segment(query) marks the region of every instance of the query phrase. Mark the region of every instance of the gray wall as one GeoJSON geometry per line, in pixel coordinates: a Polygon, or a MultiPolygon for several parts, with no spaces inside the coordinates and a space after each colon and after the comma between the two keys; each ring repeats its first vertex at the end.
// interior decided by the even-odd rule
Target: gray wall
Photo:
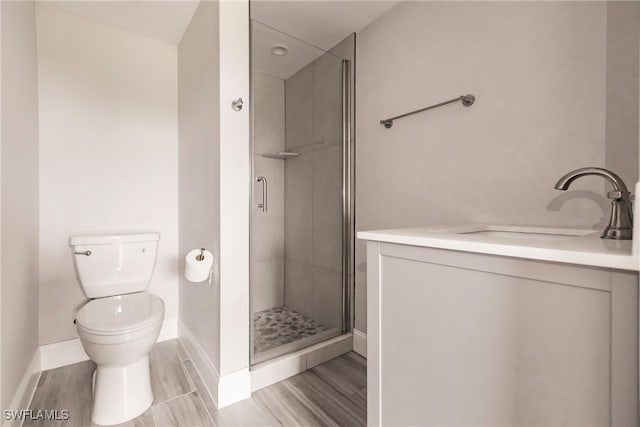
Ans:
{"type": "Polygon", "coordinates": [[[606,167],[613,170],[621,176],[631,191],[638,180],[638,146],[637,142],[639,128],[638,116],[639,112],[638,95],[640,89],[639,84],[639,70],[638,63],[640,56],[640,26],[638,20],[640,16],[640,2],[607,2],[607,49],[606,76],[607,92],[606,131],[606,167]]]}
{"type": "MultiPolygon", "coordinates": [[[[607,4],[600,2],[408,2],[400,4],[358,34],[357,65],[357,94],[356,225],[358,230],[471,222],[559,225],[600,228],[609,213],[609,203],[604,194],[605,184],[595,176],[579,180],[572,187],[583,191],[560,193],[552,189],[556,179],[569,170],[588,165],[612,167],[633,183],[637,176],[637,165],[624,165],[619,157],[637,159],[637,134],[619,138],[615,149],[608,150],[604,140],[614,131],[608,111],[608,73],[607,4]],[[465,93],[475,93],[478,102],[468,109],[456,104],[397,121],[389,131],[379,124],[378,120],[465,93]]],[[[356,252],[356,328],[366,331],[365,245],[358,240],[356,252]]],[[[637,93],[637,72],[619,74],[631,92],[637,93]]],[[[624,128],[634,129],[637,116],[632,113],[624,128]]],[[[633,99],[631,111],[638,111],[633,99]]]]}
{"type": "Polygon", "coordinates": [[[1,6],[2,69],[1,184],[2,228],[1,251],[1,291],[2,297],[1,318],[1,408],[7,409],[29,364],[38,348],[38,196],[39,190],[38,173],[38,108],[36,40],[34,3],[29,1],[21,2],[2,1],[1,6]]]}
{"type": "Polygon", "coordinates": [[[324,54],[288,79],[285,85],[285,141],[287,151],[300,153],[299,157],[286,160],[285,165],[285,305],[300,312],[329,327],[338,327],[341,321],[342,253],[342,159],[341,118],[341,58],[330,54],[324,54]]]}
{"type": "Polygon", "coordinates": [[[252,77],[253,105],[253,182],[254,188],[251,221],[251,289],[252,313],[284,305],[284,257],[285,253],[284,232],[284,184],[285,160],[262,157],[262,153],[277,153],[285,150],[285,83],[282,79],[254,70],[252,77]],[[268,182],[268,210],[264,212],[256,206],[262,199],[262,184],[255,181],[256,176],[265,176],[268,182]]]}
{"type": "MultiPolygon", "coordinates": [[[[218,404],[223,406],[250,395],[249,371],[249,249],[249,203],[250,167],[249,114],[247,106],[236,112],[230,105],[233,99],[249,100],[249,35],[248,0],[230,2],[209,1],[200,3],[189,26],[178,47],[179,127],[179,210],[180,296],[179,319],[203,349],[221,377],[242,370],[242,374],[233,380],[234,387],[219,387],[218,404]],[[202,247],[210,249],[214,255],[213,283],[189,283],[182,277],[184,257],[189,250],[202,247]]],[[[216,384],[208,384],[211,390],[216,384]]]]}
{"type": "MultiPolygon", "coordinates": [[[[219,78],[218,25],[219,2],[200,2],[189,26],[178,47],[178,79],[179,153],[178,157],[179,205],[179,238],[180,272],[184,272],[184,256],[190,249],[204,247],[218,256],[220,244],[220,187],[219,78]]],[[[219,274],[215,275],[214,283],[210,287],[206,282],[195,284],[188,282],[180,273],[179,318],[198,341],[216,367],[220,368],[220,329],[219,274]]]]}
{"type": "Polygon", "coordinates": [[[40,192],[39,265],[40,345],[78,338],[73,321],[77,311],[87,300],[78,282],[69,245],[69,236],[81,234],[113,234],[151,230],[161,234],[156,264],[148,291],[164,299],[166,321],[178,319],[178,183],[177,50],[174,44],[149,38],[60,9],[50,2],[38,2],[36,7],[38,50],[40,192]]]}

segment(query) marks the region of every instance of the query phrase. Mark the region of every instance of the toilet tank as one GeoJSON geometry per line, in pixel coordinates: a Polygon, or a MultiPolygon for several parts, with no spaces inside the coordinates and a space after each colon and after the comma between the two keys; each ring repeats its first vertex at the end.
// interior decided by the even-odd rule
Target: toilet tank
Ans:
{"type": "Polygon", "coordinates": [[[74,236],[69,239],[77,275],[81,287],[88,298],[99,298],[143,291],[148,288],[155,266],[158,243],[160,237],[158,233],[139,234],[74,236]]]}

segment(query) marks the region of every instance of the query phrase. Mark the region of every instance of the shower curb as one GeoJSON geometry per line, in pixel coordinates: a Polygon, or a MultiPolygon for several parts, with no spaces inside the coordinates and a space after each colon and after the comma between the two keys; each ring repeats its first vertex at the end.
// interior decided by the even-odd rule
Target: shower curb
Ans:
{"type": "Polygon", "coordinates": [[[354,337],[352,333],[347,333],[342,335],[311,346],[301,350],[288,354],[254,365],[251,369],[251,391],[254,392],[265,387],[288,378],[305,371],[336,357],[349,352],[353,350],[353,339],[354,337]]]}

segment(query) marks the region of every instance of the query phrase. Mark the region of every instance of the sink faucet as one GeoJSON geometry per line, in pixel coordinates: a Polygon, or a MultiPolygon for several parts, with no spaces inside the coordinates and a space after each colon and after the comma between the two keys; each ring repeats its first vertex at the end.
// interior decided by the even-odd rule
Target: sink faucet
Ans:
{"type": "Polygon", "coordinates": [[[624,182],[618,175],[606,169],[594,167],[585,167],[570,172],[563,176],[555,185],[555,189],[560,190],[567,190],[573,181],[582,176],[593,175],[601,176],[608,180],[613,186],[613,191],[608,192],[607,196],[612,200],[611,204],[612,208],[609,223],[600,238],[622,240],[632,240],[633,216],[630,195],[624,182]]]}

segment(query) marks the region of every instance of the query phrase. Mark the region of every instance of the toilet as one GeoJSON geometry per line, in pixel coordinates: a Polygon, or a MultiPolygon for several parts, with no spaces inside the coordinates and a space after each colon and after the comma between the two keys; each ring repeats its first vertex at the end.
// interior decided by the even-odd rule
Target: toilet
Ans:
{"type": "Polygon", "coordinates": [[[88,236],[73,236],[70,240],[77,276],[81,287],[90,301],[80,308],[75,321],[81,342],[87,354],[97,365],[93,380],[92,421],[100,425],[111,425],[126,422],[140,415],[150,407],[154,399],[150,379],[149,352],[159,336],[164,316],[164,304],[162,299],[147,292],[155,265],[159,237],[158,233],[88,236]]]}

